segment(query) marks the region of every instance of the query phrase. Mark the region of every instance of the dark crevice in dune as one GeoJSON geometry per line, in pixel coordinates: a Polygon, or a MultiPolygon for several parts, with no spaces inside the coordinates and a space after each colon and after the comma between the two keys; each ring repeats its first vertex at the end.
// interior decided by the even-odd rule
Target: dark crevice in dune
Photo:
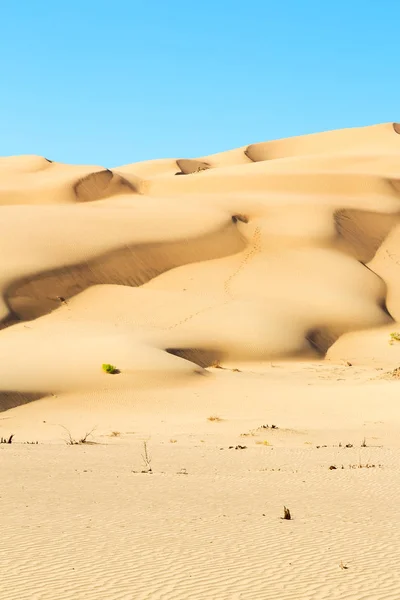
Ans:
{"type": "Polygon", "coordinates": [[[397,179],[388,179],[387,181],[390,186],[397,196],[400,196],[400,179],[396,178],[397,179]]]}
{"type": "Polygon", "coordinates": [[[381,309],[387,316],[389,320],[393,322],[395,320],[390,313],[387,306],[387,298],[383,298],[378,304],[381,309]]]}
{"type": "Polygon", "coordinates": [[[233,222],[233,223],[237,223],[239,221],[247,224],[249,222],[249,218],[247,215],[241,214],[236,214],[231,217],[233,222]]]}
{"type": "Polygon", "coordinates": [[[380,279],[385,289],[385,293],[383,297],[377,303],[379,307],[382,311],[387,317],[387,323],[395,321],[397,319],[394,319],[389,310],[387,304],[387,300],[388,292],[387,283],[369,267],[366,265],[364,265],[367,269],[371,271],[374,275],[380,279]]]}
{"type": "Polygon", "coordinates": [[[55,162],[51,160],[45,157],[44,156],[44,160],[48,162],[48,163],[52,163],[55,162]]]}
{"type": "Polygon", "coordinates": [[[210,169],[211,165],[209,163],[195,159],[178,159],[176,163],[182,174],[192,174],[201,172],[210,169]]]}
{"type": "Polygon", "coordinates": [[[334,214],[335,230],[344,243],[346,252],[353,256],[363,264],[370,262],[386,237],[395,226],[400,223],[400,214],[381,213],[377,212],[354,209],[339,209],[334,214]]]}
{"type": "Polygon", "coordinates": [[[81,202],[89,202],[116,195],[125,194],[138,193],[138,189],[133,184],[123,177],[108,169],[92,173],[78,180],[74,186],[74,192],[77,200],[81,202]]]}
{"type": "Polygon", "coordinates": [[[400,134],[400,123],[394,122],[393,124],[393,128],[395,132],[395,133],[400,134]]]}
{"type": "Polygon", "coordinates": [[[220,258],[238,253],[246,247],[245,240],[231,221],[221,229],[188,241],[180,240],[173,242],[125,246],[92,259],[73,265],[65,266],[21,279],[8,288],[5,296],[10,312],[8,319],[0,324],[1,329],[20,320],[30,320],[48,313],[64,305],[68,308],[68,299],[89,287],[100,284],[110,284],[137,287],[167,271],[188,264],[220,258]]]}
{"type": "Polygon", "coordinates": [[[335,332],[330,328],[326,327],[320,327],[310,330],[306,335],[306,339],[311,345],[319,354],[320,356],[324,356],[329,348],[336,342],[339,337],[340,337],[341,333],[335,332]]]}
{"type": "Polygon", "coordinates": [[[384,279],[379,275],[370,267],[366,264],[365,264],[360,261],[358,261],[376,277],[382,282],[382,287],[383,285],[385,289],[385,293],[383,297],[378,301],[378,305],[382,310],[389,318],[390,322],[394,320],[387,307],[387,285],[384,279]]]}
{"type": "Polygon", "coordinates": [[[203,368],[207,368],[219,362],[223,358],[222,353],[210,350],[206,350],[193,348],[167,348],[164,350],[168,353],[186,360],[198,365],[203,368]]]}
{"type": "Polygon", "coordinates": [[[3,412],[12,408],[26,404],[43,398],[47,394],[43,393],[20,392],[16,391],[0,391],[0,412],[3,412]]]}
{"type": "Polygon", "coordinates": [[[8,301],[6,299],[5,302],[7,305],[9,312],[7,317],[2,320],[0,320],[0,330],[3,329],[7,328],[11,326],[20,322],[21,320],[18,315],[16,315],[10,306],[8,301]]]}
{"type": "Polygon", "coordinates": [[[252,162],[256,162],[250,155],[251,151],[250,148],[254,145],[248,145],[244,151],[245,156],[252,162]]]}

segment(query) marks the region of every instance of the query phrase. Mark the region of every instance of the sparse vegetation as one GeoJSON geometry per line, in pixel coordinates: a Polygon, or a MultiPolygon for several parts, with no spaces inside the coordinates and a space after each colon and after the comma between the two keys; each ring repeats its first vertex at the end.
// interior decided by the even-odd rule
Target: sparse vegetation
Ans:
{"type": "Polygon", "coordinates": [[[148,451],[147,441],[143,441],[143,451],[142,458],[144,466],[144,468],[141,473],[147,473],[151,474],[152,472],[151,461],[151,457],[148,451]]]}
{"type": "Polygon", "coordinates": [[[102,364],[102,370],[105,372],[109,374],[117,374],[120,372],[117,368],[116,366],[107,363],[103,363],[105,364],[102,364]]]}
{"type": "Polygon", "coordinates": [[[258,440],[257,439],[256,444],[261,445],[267,446],[271,446],[271,444],[266,440],[258,440]]]}
{"type": "Polygon", "coordinates": [[[292,518],[290,510],[285,505],[284,507],[284,516],[281,518],[284,520],[292,520],[292,518]]]}
{"type": "Polygon", "coordinates": [[[12,434],[7,438],[0,437],[0,443],[5,444],[11,444],[14,436],[14,434],[12,434]]]}
{"type": "Polygon", "coordinates": [[[89,439],[93,433],[96,428],[96,427],[93,428],[89,431],[85,433],[85,435],[77,439],[73,438],[71,433],[65,426],[61,425],[60,425],[67,433],[68,436],[65,442],[68,445],[78,445],[89,444],[93,445],[97,442],[91,441],[89,439]]]}
{"type": "Polygon", "coordinates": [[[271,425],[265,424],[257,428],[249,431],[250,432],[240,434],[241,437],[246,437],[251,436],[253,437],[257,435],[264,430],[274,429],[275,430],[280,429],[275,424],[271,425]]]}
{"type": "Polygon", "coordinates": [[[121,433],[118,431],[112,431],[110,435],[110,437],[120,437],[121,433]]]}
{"type": "MultiPolygon", "coordinates": [[[[383,464],[376,464],[378,465],[368,463],[362,464],[361,462],[358,464],[349,464],[347,468],[352,469],[364,469],[379,468],[383,468],[383,464]]],[[[330,465],[328,470],[335,470],[340,469],[335,465],[330,465]]],[[[346,467],[342,464],[340,468],[342,470],[344,470],[346,467]]]]}
{"type": "Polygon", "coordinates": [[[367,447],[366,439],[364,436],[362,443],[361,442],[361,447],[367,447]]]}
{"type": "Polygon", "coordinates": [[[377,379],[399,379],[400,377],[400,367],[398,367],[393,370],[388,372],[386,372],[379,376],[377,379]]]}
{"type": "Polygon", "coordinates": [[[208,417],[207,420],[213,422],[221,422],[223,419],[218,416],[214,415],[212,415],[208,417]]]}
{"type": "Polygon", "coordinates": [[[219,360],[215,360],[210,366],[211,368],[222,369],[223,369],[219,360]]]}
{"type": "Polygon", "coordinates": [[[400,333],[398,332],[393,332],[391,333],[390,334],[390,338],[389,343],[392,344],[396,342],[400,342],[400,333]]]}

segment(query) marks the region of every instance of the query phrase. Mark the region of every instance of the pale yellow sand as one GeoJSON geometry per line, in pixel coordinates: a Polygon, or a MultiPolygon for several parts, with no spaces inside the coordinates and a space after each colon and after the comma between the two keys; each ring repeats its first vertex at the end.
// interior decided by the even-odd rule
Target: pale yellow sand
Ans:
{"type": "Polygon", "coordinates": [[[259,144],[201,158],[146,161],[114,169],[61,165],[36,156],[0,158],[0,292],[0,436],[14,435],[13,444],[0,444],[2,471],[0,598],[12,600],[173,600],[177,599],[396,600],[400,597],[398,502],[400,491],[400,412],[398,408],[400,342],[390,336],[400,330],[400,136],[392,123],[371,127],[325,133],[259,144]],[[153,473],[142,473],[144,442],[148,443],[153,473]],[[101,371],[102,363],[114,364],[121,373],[112,376],[101,371]],[[78,441],[88,433],[89,444],[66,446],[69,436],[78,441]],[[284,504],[293,512],[293,521],[282,521],[284,504]]]}

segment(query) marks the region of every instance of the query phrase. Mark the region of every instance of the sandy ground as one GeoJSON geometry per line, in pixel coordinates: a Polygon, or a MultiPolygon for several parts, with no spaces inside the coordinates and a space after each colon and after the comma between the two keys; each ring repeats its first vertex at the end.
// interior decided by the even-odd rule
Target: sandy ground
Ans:
{"type": "Polygon", "coordinates": [[[400,338],[400,127],[388,124],[264,143],[196,159],[155,160],[112,169],[55,164],[39,156],[0,158],[0,243],[3,259],[0,269],[0,436],[13,442],[0,444],[1,478],[0,600],[173,600],[177,599],[396,600],[400,597],[400,536],[398,498],[400,491],[400,427],[399,392],[400,338]],[[114,365],[119,372],[111,376],[102,370],[102,363],[114,365]],[[282,520],[284,505],[291,510],[292,520],[282,520]]]}

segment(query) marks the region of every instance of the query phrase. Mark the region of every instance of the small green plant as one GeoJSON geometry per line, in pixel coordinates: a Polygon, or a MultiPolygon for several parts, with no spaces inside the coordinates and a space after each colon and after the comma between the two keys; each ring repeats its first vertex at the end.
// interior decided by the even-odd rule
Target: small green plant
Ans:
{"type": "Polygon", "coordinates": [[[395,342],[400,342],[400,333],[396,332],[392,332],[391,334],[390,332],[390,338],[389,343],[392,344],[395,342]]]}
{"type": "Polygon", "coordinates": [[[115,374],[119,373],[119,371],[116,366],[109,364],[106,363],[102,364],[102,370],[107,373],[111,374],[115,374]]]}

